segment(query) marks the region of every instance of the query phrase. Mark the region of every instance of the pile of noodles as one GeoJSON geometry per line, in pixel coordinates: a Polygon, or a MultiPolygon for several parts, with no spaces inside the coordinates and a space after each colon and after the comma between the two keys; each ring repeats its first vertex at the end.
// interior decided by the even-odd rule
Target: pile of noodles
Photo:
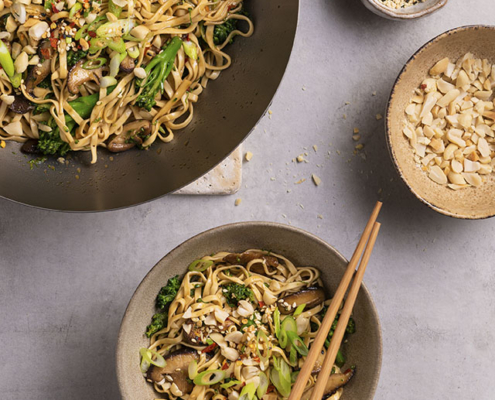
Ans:
{"type": "MultiPolygon", "coordinates": [[[[170,306],[167,327],[152,336],[149,348],[163,355],[184,346],[200,350],[205,346],[193,346],[182,339],[183,315],[190,307],[192,311],[192,317],[201,319],[218,307],[225,309],[225,299],[223,295],[222,286],[232,283],[241,284],[249,287],[252,291],[258,302],[263,302],[269,297],[274,297],[276,303],[283,297],[309,286],[322,286],[319,270],[312,267],[295,267],[291,261],[284,257],[270,252],[270,256],[278,257],[279,266],[271,273],[264,260],[260,259],[254,259],[245,266],[227,264],[223,260],[230,252],[220,252],[211,256],[206,256],[201,259],[213,261],[213,265],[203,272],[187,272],[184,277],[178,294],[170,306]],[[251,271],[252,266],[261,264],[264,268],[264,274],[259,274],[251,271]]],[[[193,399],[202,400],[217,400],[227,398],[231,389],[221,389],[196,385],[189,396],[193,399]]],[[[323,308],[323,304],[300,313],[300,317],[308,318],[310,322],[317,324],[318,328],[313,331],[310,329],[300,336],[309,349],[322,322],[320,312],[323,308]]],[[[214,357],[208,360],[205,354],[201,354],[198,364],[198,372],[218,368],[223,365],[225,359],[219,351],[214,357]]],[[[272,354],[282,358],[289,364],[288,354],[275,341],[272,345],[272,354]]],[[[267,322],[262,325],[268,330],[267,337],[275,337],[275,328],[271,316],[267,322]]],[[[162,384],[154,383],[155,390],[160,393],[166,393],[172,399],[176,397],[168,389],[164,389],[162,384]]],[[[243,324],[238,319],[231,315],[229,319],[236,323],[227,329],[227,333],[238,330],[238,326],[243,324]]],[[[241,366],[234,368],[235,379],[241,380],[241,366]]],[[[343,392],[341,388],[328,400],[338,400],[343,392]]],[[[311,375],[306,390],[315,384],[316,376],[311,375]]],[[[269,253],[253,249],[245,252],[269,253]]],[[[299,368],[305,360],[300,358],[299,368]]],[[[331,301],[327,300],[324,304],[328,305],[331,301]]],[[[283,400],[282,396],[278,395],[278,399],[283,400]]],[[[336,371],[340,372],[339,368],[335,366],[336,371]]]]}
{"type": "MultiPolygon", "coordinates": [[[[175,58],[175,66],[164,84],[164,92],[150,112],[132,104],[141,92],[136,90],[133,74],[118,73],[118,86],[108,95],[106,90],[93,83],[88,83],[80,88],[81,96],[99,92],[100,99],[94,108],[89,119],[83,120],[68,103],[79,96],[70,94],[67,88],[67,72],[66,52],[60,52],[58,57],[52,58],[51,71],[51,80],[54,97],[52,100],[42,100],[32,97],[21,84],[23,95],[34,103],[53,103],[50,112],[58,126],[63,140],[69,143],[72,151],[91,151],[93,164],[97,159],[97,146],[106,147],[106,143],[110,136],[121,134],[123,125],[130,119],[135,120],[143,119],[152,121],[152,133],[143,144],[145,148],[149,146],[158,138],[164,142],[170,142],[174,137],[174,131],[186,127],[194,117],[194,105],[210,79],[217,79],[221,71],[227,69],[231,64],[231,58],[224,50],[234,35],[248,37],[253,34],[253,24],[247,16],[239,12],[242,8],[242,0],[129,0],[128,6],[124,10],[120,18],[134,18],[137,23],[145,25],[151,32],[149,39],[142,42],[126,42],[126,47],[139,46],[140,54],[136,62],[136,68],[146,64],[151,58],[147,53],[148,46],[159,36],[162,44],[175,35],[187,35],[198,47],[198,61],[187,58],[182,47],[175,58]],[[236,30],[231,32],[225,42],[217,46],[213,42],[214,26],[233,18],[246,22],[247,32],[236,30]],[[65,128],[65,114],[69,114],[79,125],[74,138],[65,128]],[[209,47],[200,49],[200,38],[207,42],[209,47]]],[[[22,115],[14,114],[3,101],[0,107],[0,139],[22,142],[39,137],[38,123],[43,123],[51,116],[45,115],[34,115],[30,112],[22,115]],[[22,124],[23,136],[13,136],[8,134],[1,128],[11,122],[20,120],[22,124]]],[[[0,94],[13,94],[14,90],[9,79],[3,70],[0,70],[0,94]]],[[[48,23],[55,22],[68,17],[68,12],[60,12],[52,15],[48,23]]],[[[105,15],[108,11],[108,0],[103,0],[98,15],[105,15]]],[[[28,29],[20,25],[16,32],[17,35],[26,34],[28,29]]],[[[10,12],[7,6],[0,14],[0,17],[10,12]]],[[[87,58],[102,57],[99,52],[87,58]]],[[[60,43],[65,46],[63,39],[60,43]]]]}

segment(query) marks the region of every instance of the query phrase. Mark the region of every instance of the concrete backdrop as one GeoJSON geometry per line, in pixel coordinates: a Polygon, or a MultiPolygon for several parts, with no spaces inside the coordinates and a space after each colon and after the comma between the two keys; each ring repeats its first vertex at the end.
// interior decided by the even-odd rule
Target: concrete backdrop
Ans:
{"type": "Polygon", "coordinates": [[[143,276],[167,252],[191,236],[215,226],[236,221],[264,220],[288,223],[317,234],[349,257],[375,201],[381,197],[385,202],[381,218],[383,228],[365,280],[377,304],[383,326],[384,344],[383,368],[376,398],[383,400],[418,399],[493,399],[494,319],[494,272],[493,245],[495,221],[460,221],[441,216],[419,203],[400,183],[385,147],[383,121],[376,120],[376,113],[383,113],[390,89],[403,64],[422,44],[445,30],[462,25],[494,23],[495,3],[491,0],[453,0],[435,16],[407,23],[387,21],[368,12],[358,0],[302,0],[300,20],[294,51],[283,82],[271,108],[272,114],[266,115],[243,146],[255,155],[245,166],[243,187],[237,195],[226,197],[184,197],[170,196],[127,210],[95,214],[66,214],[37,210],[0,199],[0,398],[4,400],[119,399],[114,367],[114,353],[119,324],[128,301],[143,276]],[[354,127],[359,128],[365,150],[354,156],[355,143],[351,138],[354,127]],[[291,159],[306,151],[308,163],[294,164],[291,159]],[[318,188],[310,181],[313,172],[323,180],[318,188]],[[243,199],[238,207],[233,206],[236,198],[243,199]]]}

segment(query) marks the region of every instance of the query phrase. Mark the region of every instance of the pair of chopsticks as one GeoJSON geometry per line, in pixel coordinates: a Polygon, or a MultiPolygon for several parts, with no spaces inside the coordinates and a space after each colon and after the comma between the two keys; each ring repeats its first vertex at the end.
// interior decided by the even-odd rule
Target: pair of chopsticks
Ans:
{"type": "Polygon", "coordinates": [[[322,400],[327,380],[330,375],[348,323],[358,292],[380,228],[380,223],[376,222],[382,203],[377,202],[353,255],[328,309],[302,368],[293,387],[288,400],[299,400],[302,395],[312,371],[317,358],[321,352],[322,348],[341,305],[350,283],[354,274],[355,276],[341,313],[329,347],[312,393],[310,400],[322,400]],[[363,255],[356,274],[355,270],[362,253],[363,255]]]}

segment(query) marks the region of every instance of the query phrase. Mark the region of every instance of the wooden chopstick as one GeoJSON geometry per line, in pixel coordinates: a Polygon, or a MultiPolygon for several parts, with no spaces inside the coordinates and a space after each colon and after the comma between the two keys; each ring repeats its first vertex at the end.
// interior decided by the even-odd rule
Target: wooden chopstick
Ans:
{"type": "Polygon", "coordinates": [[[330,376],[336,357],[341,345],[349,319],[351,315],[356,299],[361,286],[362,280],[380,228],[380,224],[375,222],[367,245],[359,267],[356,273],[338,321],[337,326],[333,335],[323,363],[311,396],[310,400],[320,400],[323,396],[327,380],[326,378],[330,376]]]}
{"type": "Polygon", "coordinates": [[[289,400],[299,400],[305,388],[312,371],[315,363],[319,355],[330,330],[333,322],[342,303],[345,294],[353,276],[359,260],[371,233],[383,203],[377,202],[350,261],[328,309],[306,359],[289,396],[289,400]]]}

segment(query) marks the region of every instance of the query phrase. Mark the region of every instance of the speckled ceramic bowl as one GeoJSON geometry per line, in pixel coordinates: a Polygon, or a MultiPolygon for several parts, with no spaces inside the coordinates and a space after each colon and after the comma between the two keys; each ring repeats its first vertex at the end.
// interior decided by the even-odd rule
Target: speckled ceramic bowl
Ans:
{"type": "Polygon", "coordinates": [[[386,134],[388,146],[393,161],[400,176],[416,197],[436,211],[452,217],[467,219],[480,219],[495,216],[495,179],[493,174],[487,176],[487,180],[481,187],[475,188],[471,187],[461,190],[455,191],[435,183],[415,164],[409,142],[402,132],[405,119],[404,111],[414,91],[427,76],[430,68],[439,60],[445,57],[456,60],[468,52],[472,52],[477,58],[485,58],[495,63],[495,49],[492,45],[495,41],[495,27],[481,26],[468,26],[454,29],[441,34],[426,44],[408,61],[398,77],[391,94],[389,101],[386,120],[386,134]]]}
{"type": "MultiPolygon", "coordinates": [[[[116,363],[118,383],[123,400],[152,400],[160,397],[145,380],[140,371],[139,348],[147,346],[149,342],[144,333],[145,329],[154,313],[154,306],[156,295],[169,278],[177,274],[185,274],[188,263],[204,255],[223,250],[239,252],[251,248],[265,248],[286,256],[297,265],[309,265],[319,268],[329,297],[334,293],[343,275],[347,262],[345,258],[327,243],[309,233],[289,226],[263,222],[249,222],[222,226],[197,235],[179,246],[163,258],[145,277],[134,294],[124,315],[118,339],[116,363]]],[[[350,337],[344,349],[349,364],[357,365],[357,374],[344,390],[343,400],[355,399],[372,400],[377,386],[382,361],[382,343],[380,325],[376,309],[368,291],[363,284],[354,309],[357,332],[350,337]]],[[[372,273],[372,265],[368,272],[372,273]]]]}
{"type": "Polygon", "coordinates": [[[409,7],[398,9],[393,9],[384,5],[381,0],[362,0],[363,4],[374,13],[385,18],[396,20],[409,20],[419,18],[430,14],[438,10],[447,4],[448,0],[427,0],[409,7]]]}

